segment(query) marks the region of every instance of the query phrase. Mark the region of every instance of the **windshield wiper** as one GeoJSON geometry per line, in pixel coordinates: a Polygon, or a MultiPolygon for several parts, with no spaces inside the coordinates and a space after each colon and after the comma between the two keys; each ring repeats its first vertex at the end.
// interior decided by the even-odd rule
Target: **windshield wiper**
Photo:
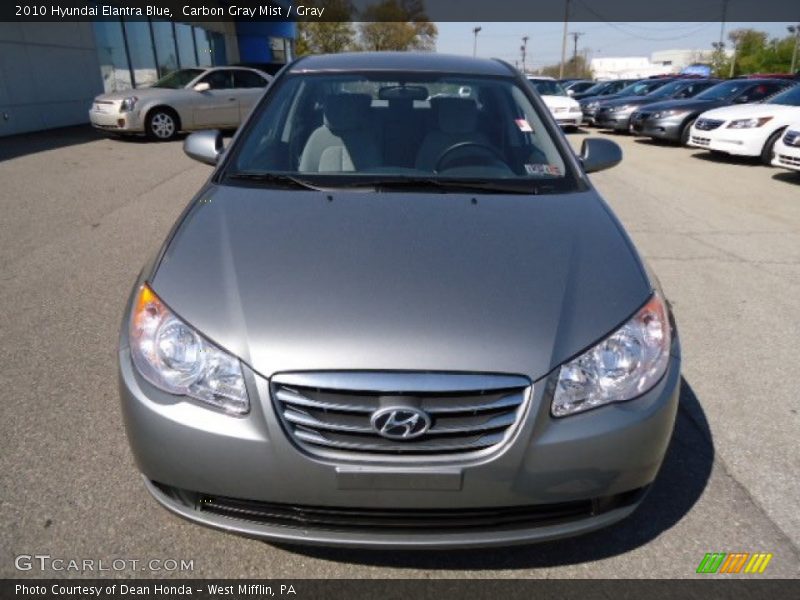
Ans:
{"type": "Polygon", "coordinates": [[[271,184],[283,187],[298,189],[304,189],[318,191],[330,191],[329,189],[317,186],[307,181],[290,175],[270,173],[254,173],[238,172],[227,175],[227,178],[235,180],[271,184]]]}
{"type": "MultiPolygon", "coordinates": [[[[400,178],[375,181],[368,183],[378,190],[412,189],[417,188],[435,188],[443,191],[449,189],[485,191],[513,194],[539,194],[543,189],[539,182],[525,181],[493,181],[462,179],[416,178],[400,178]]],[[[545,186],[550,189],[553,186],[545,186]]]]}

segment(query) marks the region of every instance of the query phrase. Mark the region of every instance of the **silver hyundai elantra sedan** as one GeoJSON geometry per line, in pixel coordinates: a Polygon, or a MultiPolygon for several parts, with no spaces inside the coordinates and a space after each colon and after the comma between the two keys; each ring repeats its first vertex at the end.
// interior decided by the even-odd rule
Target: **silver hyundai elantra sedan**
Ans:
{"type": "Polygon", "coordinates": [[[680,358],[677,330],[661,288],[586,175],[620,162],[622,152],[612,141],[589,138],[577,157],[535,91],[516,70],[503,62],[433,54],[366,53],[303,57],[282,70],[227,149],[218,131],[197,132],[184,141],[187,154],[216,167],[136,281],[125,312],[119,345],[120,391],[128,437],[147,490],[167,509],[197,523],[278,542],[393,548],[475,547],[537,541],[584,533],[616,522],[634,512],[657,475],[671,437],[678,403],[680,358]]]}

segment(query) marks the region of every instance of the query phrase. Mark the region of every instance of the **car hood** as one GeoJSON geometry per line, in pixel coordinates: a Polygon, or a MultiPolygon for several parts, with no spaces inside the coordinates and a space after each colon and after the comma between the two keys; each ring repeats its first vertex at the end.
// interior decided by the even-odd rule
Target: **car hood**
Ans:
{"type": "Polygon", "coordinates": [[[662,101],[648,105],[648,111],[680,110],[691,111],[691,112],[709,110],[721,106],[727,106],[729,102],[722,100],[708,100],[690,99],[677,99],[662,101]]]}
{"type": "Polygon", "coordinates": [[[724,120],[742,119],[762,117],[777,117],[785,120],[792,121],[800,118],[800,107],[779,104],[761,103],[755,103],[751,104],[740,104],[727,106],[710,110],[702,114],[703,117],[724,120]]]}
{"type": "Polygon", "coordinates": [[[541,95],[542,100],[549,109],[560,108],[568,108],[576,106],[579,106],[578,102],[572,98],[568,96],[546,95],[541,95]]]}
{"type": "Polygon", "coordinates": [[[211,185],[202,192],[167,245],[151,284],[163,301],[196,329],[267,377],[277,372],[297,370],[411,370],[519,373],[537,379],[609,333],[636,312],[650,294],[650,285],[628,239],[594,191],[546,196],[370,193],[345,192],[333,194],[211,185]]]}

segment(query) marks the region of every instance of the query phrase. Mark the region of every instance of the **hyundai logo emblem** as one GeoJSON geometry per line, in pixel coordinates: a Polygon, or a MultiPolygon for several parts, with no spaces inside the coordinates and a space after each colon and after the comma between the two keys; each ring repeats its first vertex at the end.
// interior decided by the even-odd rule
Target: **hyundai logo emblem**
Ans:
{"type": "Polygon", "coordinates": [[[374,430],[381,436],[389,439],[404,440],[417,438],[427,432],[431,425],[431,420],[427,413],[419,409],[411,407],[387,407],[375,411],[371,417],[371,424],[374,430]]]}

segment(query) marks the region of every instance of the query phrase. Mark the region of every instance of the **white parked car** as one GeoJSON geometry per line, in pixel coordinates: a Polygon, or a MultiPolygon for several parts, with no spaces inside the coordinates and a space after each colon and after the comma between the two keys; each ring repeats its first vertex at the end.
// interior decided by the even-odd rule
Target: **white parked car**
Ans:
{"type": "Polygon", "coordinates": [[[569,129],[575,129],[581,125],[583,118],[582,110],[579,103],[568,95],[561,84],[553,78],[547,77],[529,77],[527,78],[537,91],[548,108],[560,126],[569,129]]]}
{"type": "Polygon", "coordinates": [[[776,143],[774,149],[774,156],[772,164],[775,166],[797,171],[800,171],[800,119],[787,128],[784,134],[776,143]]]}
{"type": "Polygon", "coordinates": [[[185,68],[171,73],[151,86],[100,95],[95,98],[89,113],[90,122],[96,128],[118,134],[144,133],[149,137],[159,140],[170,140],[180,131],[214,128],[236,128],[241,124],[272,79],[270,75],[255,69],[243,67],[185,68]]]}
{"type": "Polygon", "coordinates": [[[764,165],[772,165],[774,148],[787,126],[800,120],[800,85],[796,85],[760,103],[733,105],[715,109],[702,113],[691,127],[688,145],[733,155],[759,157],[764,165]]]}

